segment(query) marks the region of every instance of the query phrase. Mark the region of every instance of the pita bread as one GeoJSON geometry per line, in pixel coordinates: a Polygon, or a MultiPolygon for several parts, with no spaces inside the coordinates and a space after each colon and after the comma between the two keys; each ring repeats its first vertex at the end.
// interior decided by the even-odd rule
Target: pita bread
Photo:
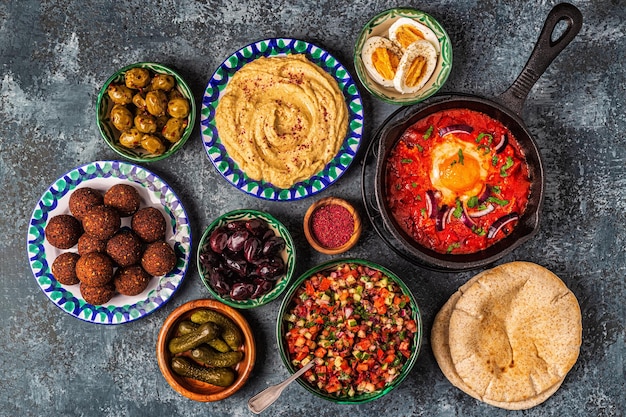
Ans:
{"type": "Polygon", "coordinates": [[[452,384],[473,397],[500,408],[518,410],[530,408],[543,402],[558,390],[566,374],[576,361],[582,337],[580,310],[575,298],[558,277],[542,267],[526,262],[513,262],[481,273],[471,279],[452,296],[436,316],[431,333],[431,345],[436,359],[442,371],[452,384]]]}

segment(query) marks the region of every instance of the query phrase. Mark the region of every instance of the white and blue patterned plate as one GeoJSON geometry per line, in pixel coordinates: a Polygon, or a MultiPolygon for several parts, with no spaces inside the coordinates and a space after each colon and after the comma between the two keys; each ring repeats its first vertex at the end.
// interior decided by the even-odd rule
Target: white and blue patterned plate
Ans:
{"type": "MultiPolygon", "coordinates": [[[[184,278],[189,264],[191,252],[191,230],[188,217],[184,208],[172,189],[160,178],[143,167],[130,163],[118,161],[95,161],[73,169],[58,179],[47,189],[37,204],[30,219],[27,238],[27,249],[29,262],[37,283],[47,297],[62,310],[79,319],[92,323],[112,325],[130,322],[150,314],[165,304],[180,286],[184,278]],[[159,209],[168,221],[169,226],[166,231],[166,241],[173,246],[177,257],[177,262],[174,270],[162,277],[153,277],[145,291],[136,296],[125,296],[117,294],[105,305],[92,305],[84,301],[80,294],[79,285],[63,285],[56,281],[51,273],[52,262],[62,251],[50,245],[45,238],[44,231],[47,222],[51,217],[61,214],[70,214],[68,204],[71,192],[78,187],[91,187],[104,193],[113,184],[125,183],[136,187],[142,200],[142,207],[151,206],[159,209]]],[[[128,225],[131,218],[127,217],[122,219],[122,225],[128,225]]],[[[74,247],[68,251],[76,251],[74,247]]]]}
{"type": "Polygon", "coordinates": [[[218,172],[229,182],[242,191],[262,199],[277,201],[297,200],[316,194],[332,184],[346,171],[354,159],[361,143],[363,128],[363,107],[360,94],[354,81],[345,67],[328,52],[317,46],[301,40],[286,38],[273,38],[252,43],[237,51],[227,58],[217,69],[209,81],[202,100],[201,119],[201,132],[206,153],[218,172]],[[290,54],[303,54],[311,61],[322,68],[335,79],[344,95],[349,113],[348,133],[337,155],[320,171],[307,180],[296,183],[288,189],[279,188],[265,181],[258,181],[250,179],[229,156],[220,140],[214,120],[215,112],[220,98],[231,77],[246,64],[258,58],[290,54]]]}

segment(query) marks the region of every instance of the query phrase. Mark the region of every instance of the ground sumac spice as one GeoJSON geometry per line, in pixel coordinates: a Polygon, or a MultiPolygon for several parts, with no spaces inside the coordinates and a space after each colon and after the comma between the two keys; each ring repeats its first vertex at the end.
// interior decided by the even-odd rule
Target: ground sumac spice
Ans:
{"type": "Polygon", "coordinates": [[[314,210],[311,216],[311,230],[316,240],[323,246],[327,248],[336,248],[341,246],[348,242],[354,231],[354,219],[351,213],[345,207],[335,204],[324,205],[314,210]]]}

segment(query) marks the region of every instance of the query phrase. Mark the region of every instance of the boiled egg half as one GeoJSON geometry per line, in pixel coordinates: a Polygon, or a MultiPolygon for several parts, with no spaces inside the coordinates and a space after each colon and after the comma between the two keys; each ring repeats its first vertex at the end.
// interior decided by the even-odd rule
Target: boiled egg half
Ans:
{"type": "Polygon", "coordinates": [[[397,71],[393,80],[393,85],[396,90],[402,93],[412,94],[420,90],[431,77],[437,64],[437,53],[434,47],[430,42],[424,40],[420,40],[410,44],[406,49],[398,65],[397,71]]]}
{"type": "Polygon", "coordinates": [[[434,188],[440,191],[442,195],[442,203],[450,205],[454,205],[457,198],[464,202],[473,196],[479,195],[485,185],[488,176],[490,164],[490,156],[477,148],[475,143],[465,141],[453,134],[446,135],[445,141],[435,146],[431,151],[432,165],[430,175],[431,182],[434,188]]]}
{"type": "Polygon", "coordinates": [[[402,52],[398,45],[386,38],[379,36],[372,36],[365,41],[361,54],[363,63],[370,77],[378,84],[384,87],[394,88],[394,81],[402,55],[402,52]]]}
{"type": "Polygon", "coordinates": [[[432,30],[425,25],[411,18],[401,17],[391,25],[389,29],[389,39],[394,42],[396,42],[404,51],[413,43],[420,40],[425,40],[431,43],[435,49],[437,54],[440,52],[440,46],[438,38],[432,30]]]}

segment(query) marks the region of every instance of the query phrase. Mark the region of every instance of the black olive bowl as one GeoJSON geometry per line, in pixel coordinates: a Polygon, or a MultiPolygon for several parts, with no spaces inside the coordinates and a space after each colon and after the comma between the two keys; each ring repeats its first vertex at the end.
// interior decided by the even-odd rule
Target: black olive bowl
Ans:
{"type": "Polygon", "coordinates": [[[248,309],[267,304],[283,293],[294,273],[296,257],[295,246],[289,231],[281,222],[268,213],[250,209],[239,209],[225,213],[213,221],[205,230],[198,246],[197,265],[202,280],[209,292],[218,300],[234,308],[248,309]],[[216,232],[213,240],[219,240],[215,237],[220,230],[228,234],[228,240],[221,243],[226,246],[220,255],[216,255],[212,248],[212,236],[216,232]],[[273,236],[283,239],[264,237],[261,230],[255,230],[254,223],[260,219],[268,226],[264,231],[273,230],[273,236]],[[245,242],[255,236],[263,245],[255,251],[245,242]],[[246,252],[237,246],[245,247],[251,252],[243,256],[236,253],[246,252]],[[272,270],[278,262],[278,270],[272,270]],[[263,253],[264,245],[267,250],[263,253]]]}

